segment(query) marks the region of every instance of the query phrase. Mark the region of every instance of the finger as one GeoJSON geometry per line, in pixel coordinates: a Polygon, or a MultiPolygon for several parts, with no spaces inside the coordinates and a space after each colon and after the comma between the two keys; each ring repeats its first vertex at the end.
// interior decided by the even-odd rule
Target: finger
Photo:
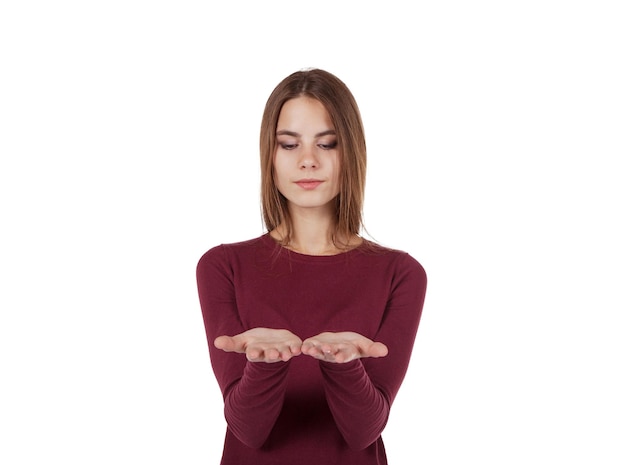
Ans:
{"type": "Polygon", "coordinates": [[[263,350],[255,348],[248,348],[245,353],[246,353],[246,358],[250,361],[255,362],[259,361],[263,361],[263,357],[264,353],[263,350]]]}
{"type": "Polygon", "coordinates": [[[274,348],[269,348],[264,351],[265,360],[271,362],[277,361],[281,359],[281,353],[278,349],[274,348]]]}
{"type": "Polygon", "coordinates": [[[324,357],[324,353],[321,348],[316,345],[310,343],[305,346],[303,344],[302,348],[302,352],[307,355],[317,358],[323,359],[324,357]]]}
{"type": "Polygon", "coordinates": [[[307,351],[303,353],[314,358],[318,360],[333,362],[335,361],[336,353],[329,351],[324,352],[320,347],[312,347],[307,351]]]}
{"type": "Polygon", "coordinates": [[[300,355],[301,353],[301,345],[299,344],[292,344],[285,347],[285,348],[281,350],[281,358],[283,361],[287,361],[296,356],[300,355]]]}
{"type": "Polygon", "coordinates": [[[311,351],[315,349],[315,345],[312,341],[308,340],[305,340],[301,346],[301,350],[303,354],[311,355],[311,351]]]}
{"type": "Polygon", "coordinates": [[[300,341],[296,341],[292,343],[289,346],[290,353],[294,356],[300,355],[302,352],[302,342],[300,341]]]}
{"type": "Polygon", "coordinates": [[[278,349],[278,348],[256,348],[250,348],[246,351],[246,355],[248,360],[254,362],[258,362],[273,363],[283,361],[287,361],[293,356],[289,348],[278,349]]]}
{"type": "Polygon", "coordinates": [[[331,362],[332,361],[336,363],[346,363],[354,359],[355,354],[354,353],[350,354],[344,351],[341,351],[333,355],[331,362]]]}

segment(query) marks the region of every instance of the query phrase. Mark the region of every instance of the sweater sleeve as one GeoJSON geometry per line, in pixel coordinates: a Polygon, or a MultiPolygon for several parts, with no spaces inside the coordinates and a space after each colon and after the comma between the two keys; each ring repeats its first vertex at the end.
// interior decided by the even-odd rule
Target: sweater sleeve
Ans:
{"type": "Polygon", "coordinates": [[[361,450],[373,443],[381,434],[388,420],[390,408],[404,378],[408,367],[422,311],[426,288],[426,274],[420,264],[407,254],[403,254],[395,271],[383,319],[374,339],[387,345],[389,352],[386,357],[375,359],[362,359],[343,364],[320,362],[324,381],[327,401],[337,425],[348,445],[355,450],[361,450]]]}
{"type": "Polygon", "coordinates": [[[244,354],[227,353],[213,346],[215,338],[222,335],[234,336],[247,330],[242,323],[238,313],[234,286],[234,272],[225,246],[219,246],[208,251],[200,260],[197,267],[197,282],[200,302],[213,370],[224,398],[224,414],[229,428],[238,439],[247,446],[255,448],[261,447],[269,435],[282,408],[289,364],[281,362],[270,364],[248,362],[244,354]]]}

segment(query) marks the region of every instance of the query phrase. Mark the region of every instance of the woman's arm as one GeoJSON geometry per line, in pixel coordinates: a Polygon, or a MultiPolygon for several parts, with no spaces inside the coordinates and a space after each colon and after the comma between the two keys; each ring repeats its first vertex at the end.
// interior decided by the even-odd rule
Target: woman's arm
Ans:
{"type": "Polygon", "coordinates": [[[426,286],[426,276],[422,267],[408,255],[404,255],[396,268],[383,320],[375,337],[376,342],[354,333],[325,333],[303,341],[303,353],[314,356],[319,359],[325,385],[326,398],[338,428],[350,447],[357,450],[366,448],[380,436],[387,422],[391,405],[406,374],[423,306],[426,286]]]}
{"type": "Polygon", "coordinates": [[[229,428],[238,439],[247,446],[255,448],[261,447],[269,435],[282,408],[289,364],[286,360],[299,353],[301,341],[289,332],[260,329],[245,331],[236,306],[233,274],[224,245],[210,250],[200,260],[197,267],[197,280],[200,301],[213,369],[224,398],[224,413],[229,428]],[[271,360],[277,363],[263,363],[271,360]],[[233,354],[225,351],[239,352],[233,354]],[[232,337],[224,335],[237,335],[232,337]]]}

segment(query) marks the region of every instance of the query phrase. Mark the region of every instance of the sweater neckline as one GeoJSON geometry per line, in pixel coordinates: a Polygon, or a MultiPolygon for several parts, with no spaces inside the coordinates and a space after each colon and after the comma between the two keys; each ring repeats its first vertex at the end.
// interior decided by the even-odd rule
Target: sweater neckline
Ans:
{"type": "Polygon", "coordinates": [[[347,258],[361,251],[366,246],[367,240],[363,239],[360,245],[347,251],[332,255],[310,255],[294,251],[283,246],[271,236],[269,232],[260,237],[263,242],[274,250],[278,250],[280,254],[285,254],[285,256],[291,259],[303,262],[332,263],[345,260],[347,258]]]}

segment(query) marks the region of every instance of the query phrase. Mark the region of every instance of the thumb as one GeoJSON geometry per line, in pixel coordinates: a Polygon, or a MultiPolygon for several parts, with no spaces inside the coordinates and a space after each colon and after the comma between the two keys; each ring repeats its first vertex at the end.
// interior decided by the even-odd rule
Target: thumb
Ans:
{"type": "Polygon", "coordinates": [[[235,342],[232,337],[224,335],[216,338],[214,342],[215,347],[222,350],[226,352],[231,352],[236,350],[236,346],[235,342]]]}
{"type": "Polygon", "coordinates": [[[374,342],[368,349],[368,355],[373,358],[384,357],[388,354],[388,349],[386,345],[382,343],[378,342],[374,342]]]}

